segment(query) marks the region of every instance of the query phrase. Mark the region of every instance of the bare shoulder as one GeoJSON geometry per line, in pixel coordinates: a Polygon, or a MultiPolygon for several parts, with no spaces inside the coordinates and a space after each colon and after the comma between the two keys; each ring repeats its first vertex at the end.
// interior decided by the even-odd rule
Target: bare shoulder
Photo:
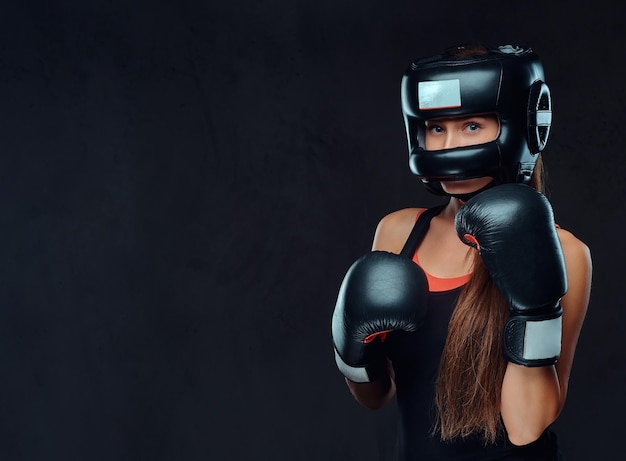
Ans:
{"type": "Polygon", "coordinates": [[[376,231],[372,248],[374,250],[388,251],[398,254],[402,249],[415,223],[416,218],[420,212],[424,210],[423,208],[405,208],[391,213],[383,217],[378,224],[376,231]]]}
{"type": "Polygon", "coordinates": [[[567,306],[570,311],[578,311],[580,316],[583,317],[588,305],[591,290],[592,266],[591,252],[587,245],[576,237],[569,231],[562,229],[558,229],[558,234],[561,244],[565,261],[567,274],[568,290],[562,301],[565,310],[567,306]]]}
{"type": "Polygon", "coordinates": [[[557,232],[561,243],[566,263],[568,266],[573,265],[578,265],[582,268],[587,268],[591,271],[591,254],[590,250],[586,244],[580,240],[569,231],[559,228],[557,232]]]}

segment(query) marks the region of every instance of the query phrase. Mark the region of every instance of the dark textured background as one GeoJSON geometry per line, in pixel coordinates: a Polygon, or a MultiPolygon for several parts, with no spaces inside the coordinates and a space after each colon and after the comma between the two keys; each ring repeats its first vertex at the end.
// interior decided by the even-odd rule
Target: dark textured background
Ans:
{"type": "Polygon", "coordinates": [[[622,237],[624,182],[623,136],[625,97],[621,67],[625,37],[621,2],[601,0],[564,7],[554,2],[371,1],[135,0],[10,1],[0,5],[0,459],[7,460],[389,460],[394,447],[394,405],[374,413],[354,403],[334,365],[328,325],[340,281],[349,264],[368,249],[377,221],[392,209],[436,203],[408,172],[405,138],[399,103],[399,80],[411,59],[467,40],[530,45],[542,56],[555,102],[554,131],[544,159],[550,172],[550,194],[559,222],[591,246],[595,267],[593,295],[573,371],[567,405],[556,425],[568,460],[619,459],[625,425],[622,266],[626,254],[622,237]]]}

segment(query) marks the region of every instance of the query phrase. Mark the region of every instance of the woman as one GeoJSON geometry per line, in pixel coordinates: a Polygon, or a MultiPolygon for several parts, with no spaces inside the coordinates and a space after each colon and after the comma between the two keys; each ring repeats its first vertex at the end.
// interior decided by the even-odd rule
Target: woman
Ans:
{"type": "Polygon", "coordinates": [[[591,284],[591,259],[587,246],[553,221],[552,209],[543,195],[541,153],[548,139],[551,121],[551,98],[538,57],[530,50],[509,46],[494,48],[461,46],[413,63],[402,78],[402,101],[412,170],[432,193],[450,197],[446,204],[427,210],[414,208],[400,210],[383,217],[377,228],[371,253],[358,260],[349,270],[341,287],[332,322],[336,361],[353,395],[361,404],[376,410],[396,395],[399,409],[397,460],[435,459],[510,460],[562,460],[555,435],[548,429],[564,406],[575,349],[588,304],[591,284]]]}

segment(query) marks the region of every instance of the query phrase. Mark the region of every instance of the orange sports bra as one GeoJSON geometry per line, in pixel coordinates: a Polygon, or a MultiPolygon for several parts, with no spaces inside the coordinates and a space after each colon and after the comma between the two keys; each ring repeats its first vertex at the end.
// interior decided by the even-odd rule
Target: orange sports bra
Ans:
{"type": "Polygon", "coordinates": [[[470,280],[472,275],[471,273],[456,277],[448,278],[443,278],[432,275],[426,271],[424,269],[419,262],[416,249],[412,259],[415,263],[421,267],[425,274],[429,285],[429,291],[434,292],[441,292],[455,289],[464,285],[470,280]]]}
{"type": "MultiPolygon", "coordinates": [[[[413,253],[412,260],[419,266],[420,266],[426,275],[429,287],[429,291],[434,292],[441,292],[451,290],[463,286],[470,280],[472,275],[471,273],[456,277],[446,278],[437,277],[428,273],[421,265],[418,259],[419,241],[413,253]]],[[[422,213],[427,210],[424,209],[419,211],[416,217],[416,224],[422,213]]],[[[424,235],[428,225],[433,216],[429,216],[423,233],[424,235]]]]}

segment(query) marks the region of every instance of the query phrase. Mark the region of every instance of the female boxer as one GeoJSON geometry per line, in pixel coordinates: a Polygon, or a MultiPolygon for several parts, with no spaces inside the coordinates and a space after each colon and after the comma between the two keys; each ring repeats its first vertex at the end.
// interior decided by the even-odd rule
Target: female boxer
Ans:
{"type": "Polygon", "coordinates": [[[397,460],[562,460],[556,437],[550,428],[564,406],[575,349],[590,298],[591,262],[588,246],[555,223],[552,208],[543,194],[541,153],[547,141],[551,123],[551,99],[537,55],[528,49],[502,45],[496,48],[460,47],[412,63],[402,79],[402,106],[408,138],[410,167],[430,192],[449,197],[447,203],[430,209],[413,208],[396,211],[383,218],[377,227],[372,250],[353,264],[343,281],[333,316],[332,329],[336,361],[355,399],[374,410],[396,396],[399,410],[397,460]]]}

